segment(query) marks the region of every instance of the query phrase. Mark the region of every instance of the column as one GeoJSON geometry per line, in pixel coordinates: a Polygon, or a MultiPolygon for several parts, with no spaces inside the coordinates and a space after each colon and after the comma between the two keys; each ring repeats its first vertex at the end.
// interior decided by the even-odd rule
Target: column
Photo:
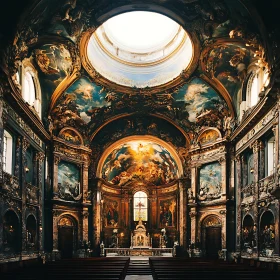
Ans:
{"type": "Polygon", "coordinates": [[[21,169],[21,175],[22,173],[21,179],[22,199],[22,251],[26,251],[27,240],[26,225],[26,205],[27,195],[25,183],[25,177],[26,171],[25,173],[25,168],[27,165],[26,152],[29,146],[30,145],[25,137],[23,137],[22,140],[22,152],[21,169]]]}
{"type": "Polygon", "coordinates": [[[187,249],[187,239],[186,241],[187,233],[187,217],[186,219],[187,211],[187,204],[186,183],[186,179],[180,179],[179,182],[179,205],[180,209],[179,218],[179,222],[180,242],[180,246],[181,246],[186,249],[187,249]]]}
{"type": "Polygon", "coordinates": [[[88,219],[89,215],[88,208],[86,207],[84,207],[82,213],[82,219],[83,217],[82,222],[83,227],[82,234],[82,239],[80,240],[84,240],[89,241],[88,230],[88,219]]]}
{"type": "Polygon", "coordinates": [[[265,149],[264,145],[262,141],[259,141],[259,180],[263,179],[265,176],[265,149]]]}
{"type": "MultiPolygon", "coordinates": [[[[4,89],[1,83],[0,84],[0,155],[4,154],[3,153],[3,148],[4,140],[3,142],[4,136],[4,129],[3,116],[4,118],[3,109],[3,93],[4,89]]],[[[3,168],[2,155],[0,158],[0,179],[2,183],[3,175],[3,168]]],[[[1,245],[0,243],[0,247],[1,249],[1,245]]]]}
{"type": "MultiPolygon", "coordinates": [[[[4,124],[3,120],[4,116],[3,111],[3,93],[4,89],[2,84],[0,81],[0,155],[4,154],[3,153],[3,146],[4,142],[3,140],[4,134],[4,124]]],[[[0,254],[2,253],[3,239],[3,217],[4,216],[0,215],[0,254]]],[[[0,191],[2,187],[3,177],[3,167],[2,156],[0,156],[0,183],[1,181],[0,187],[0,191]]],[[[0,213],[2,213],[1,205],[3,205],[3,201],[1,197],[0,198],[0,213]]]]}
{"type": "Polygon", "coordinates": [[[241,236],[241,203],[242,199],[241,195],[242,181],[242,166],[243,156],[238,155],[235,159],[236,165],[236,173],[237,177],[236,184],[236,251],[240,251],[241,247],[240,248],[241,236]]]}
{"type": "Polygon", "coordinates": [[[93,216],[94,234],[94,239],[93,237],[94,242],[94,246],[99,246],[99,243],[105,240],[100,240],[100,236],[102,229],[102,216],[103,200],[101,190],[101,181],[96,181],[95,184],[96,184],[95,189],[96,195],[93,195],[93,212],[94,212],[93,216]]]}
{"type": "MultiPolygon", "coordinates": [[[[254,218],[254,222],[257,226],[258,228],[259,222],[259,217],[258,213],[259,209],[258,209],[259,189],[259,183],[258,185],[259,177],[259,152],[260,148],[259,141],[257,140],[252,144],[254,161],[254,180],[255,184],[254,193],[254,203],[253,208],[254,218]]],[[[259,236],[258,238],[259,229],[257,229],[255,237],[256,241],[257,253],[258,251],[259,236]]]]}
{"type": "Polygon", "coordinates": [[[56,155],[54,155],[53,168],[53,199],[58,198],[58,165],[60,161],[60,157],[56,155]]]}
{"type": "Polygon", "coordinates": [[[195,243],[196,242],[197,228],[197,215],[196,206],[192,207],[191,208],[189,214],[189,215],[191,219],[191,243],[195,243]]]}
{"type": "Polygon", "coordinates": [[[82,165],[82,189],[79,190],[83,192],[83,201],[84,207],[83,205],[82,220],[82,239],[80,240],[84,240],[89,241],[88,230],[89,232],[89,221],[88,223],[89,215],[88,208],[86,205],[90,202],[89,199],[88,182],[88,164],[86,163],[82,165]]]}
{"type": "Polygon", "coordinates": [[[227,177],[226,170],[226,161],[225,157],[221,157],[219,160],[219,162],[221,166],[221,170],[222,178],[221,177],[222,183],[222,198],[225,199],[226,199],[227,192],[226,189],[226,175],[227,177]]]}
{"type": "Polygon", "coordinates": [[[58,222],[59,212],[56,210],[52,210],[53,218],[52,216],[53,226],[53,249],[54,257],[55,257],[58,251],[58,222]]]}
{"type": "Polygon", "coordinates": [[[38,192],[38,205],[39,205],[38,209],[37,226],[39,230],[38,233],[38,247],[40,251],[43,251],[42,229],[43,219],[43,218],[42,214],[44,202],[43,195],[44,189],[43,191],[42,177],[43,179],[42,168],[42,164],[44,163],[45,155],[45,154],[41,152],[37,152],[35,157],[37,165],[37,180],[36,180],[38,187],[39,191],[38,192]]]}

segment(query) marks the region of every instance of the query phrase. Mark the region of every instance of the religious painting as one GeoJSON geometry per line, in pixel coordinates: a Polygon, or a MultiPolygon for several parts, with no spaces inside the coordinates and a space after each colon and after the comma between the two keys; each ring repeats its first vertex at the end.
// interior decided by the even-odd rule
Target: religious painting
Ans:
{"type": "Polygon", "coordinates": [[[47,44],[42,46],[41,45],[40,49],[36,49],[35,52],[35,60],[38,66],[43,73],[48,75],[57,74],[63,77],[68,74],[71,68],[72,64],[72,59],[69,51],[66,47],[65,45],[61,44],[57,45],[51,44],[47,44]]]}
{"type": "Polygon", "coordinates": [[[98,86],[94,83],[90,82],[87,78],[84,77],[79,79],[64,92],[59,99],[56,106],[52,112],[52,118],[54,121],[54,127],[60,127],[66,124],[70,126],[84,127],[91,121],[96,122],[95,118],[97,114],[99,114],[107,110],[111,104],[107,100],[109,99],[109,95],[105,92],[103,87],[98,86]]]}
{"type": "Polygon", "coordinates": [[[114,200],[111,200],[106,198],[104,202],[103,207],[104,226],[109,227],[117,227],[119,222],[119,202],[114,200]]]}
{"type": "Polygon", "coordinates": [[[174,107],[178,108],[177,117],[180,124],[186,129],[184,130],[189,130],[194,124],[212,126],[221,126],[221,120],[223,116],[228,115],[229,110],[227,105],[223,98],[210,86],[206,82],[199,78],[193,78],[190,82],[186,84],[171,96],[174,98],[173,104],[174,107]]]}
{"type": "Polygon", "coordinates": [[[198,141],[202,144],[200,145],[205,145],[211,143],[212,143],[218,139],[220,135],[219,135],[218,131],[217,131],[213,129],[209,130],[207,130],[202,133],[199,137],[199,140],[198,141]]]}
{"type": "Polygon", "coordinates": [[[82,144],[82,142],[81,138],[76,132],[71,129],[66,129],[61,132],[60,131],[59,137],[63,139],[67,142],[78,145],[82,144]]]}
{"type": "Polygon", "coordinates": [[[205,66],[207,71],[217,78],[223,85],[231,96],[233,101],[238,115],[239,115],[239,104],[241,96],[238,92],[241,90],[242,84],[246,76],[248,66],[253,56],[253,53],[249,51],[241,45],[231,44],[224,44],[215,46],[208,55],[205,66]],[[228,63],[223,63],[226,61],[228,63]]]}
{"type": "Polygon", "coordinates": [[[60,161],[58,165],[58,197],[64,200],[72,201],[76,201],[80,200],[82,195],[80,187],[80,168],[75,164],[64,161],[60,161]]]}
{"type": "Polygon", "coordinates": [[[176,201],[173,197],[173,199],[163,200],[160,201],[159,208],[159,226],[163,228],[165,227],[176,226],[176,201]]]}
{"type": "Polygon", "coordinates": [[[220,163],[217,162],[203,165],[199,171],[199,179],[198,196],[198,200],[203,201],[207,201],[217,199],[221,197],[222,189],[222,180],[221,167],[220,163]]]}
{"type": "Polygon", "coordinates": [[[51,96],[57,87],[67,75],[69,75],[72,68],[72,60],[71,55],[66,45],[62,44],[45,44],[39,48],[34,50],[35,60],[37,65],[40,70],[38,74],[40,80],[40,84],[41,88],[44,93],[42,96],[43,102],[42,112],[46,112],[48,108],[43,104],[49,104],[51,96]]]}
{"type": "Polygon", "coordinates": [[[102,178],[114,185],[122,186],[134,182],[138,182],[156,186],[170,183],[178,178],[178,166],[174,159],[168,150],[159,144],[146,140],[142,141],[130,141],[121,145],[113,150],[106,158],[102,168],[102,178]]]}

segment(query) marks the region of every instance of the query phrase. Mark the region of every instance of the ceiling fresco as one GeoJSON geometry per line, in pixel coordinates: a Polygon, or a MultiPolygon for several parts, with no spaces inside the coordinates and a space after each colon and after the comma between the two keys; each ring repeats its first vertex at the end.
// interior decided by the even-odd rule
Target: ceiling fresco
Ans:
{"type": "Polygon", "coordinates": [[[223,99],[216,91],[200,78],[193,78],[190,82],[186,84],[175,93],[172,96],[173,100],[173,106],[178,109],[179,119],[179,123],[184,127],[186,131],[191,129],[194,124],[201,125],[206,125],[211,126],[211,123],[216,123],[217,126],[220,118],[229,114],[229,110],[227,104],[223,99]]]}
{"type": "Polygon", "coordinates": [[[59,130],[64,127],[71,125],[75,127],[91,133],[107,119],[116,115],[129,112],[132,113],[141,112],[161,114],[173,120],[187,132],[193,130],[194,125],[205,126],[218,126],[221,119],[230,114],[227,104],[219,94],[203,80],[196,77],[172,94],[138,95],[123,94],[119,93],[105,91],[102,86],[99,86],[84,77],[79,79],[62,94],[51,114],[55,128],[59,130]]]}
{"type": "Polygon", "coordinates": [[[79,79],[64,92],[59,99],[55,108],[52,112],[52,116],[54,120],[55,127],[61,128],[67,125],[78,126],[84,127],[89,123],[94,121],[95,116],[108,109],[111,104],[109,94],[105,91],[103,87],[97,85],[85,77],[79,79]]]}
{"type": "Polygon", "coordinates": [[[103,150],[111,144],[125,137],[135,135],[150,135],[155,136],[177,147],[186,147],[186,141],[185,137],[181,131],[180,131],[167,121],[166,120],[151,116],[147,117],[143,115],[137,115],[135,116],[127,117],[116,120],[110,123],[97,133],[93,139],[92,145],[96,147],[96,146],[100,146],[103,150]]]}
{"type": "Polygon", "coordinates": [[[72,67],[72,60],[71,55],[66,45],[62,44],[46,44],[34,50],[34,54],[36,65],[38,66],[40,83],[43,94],[42,96],[43,100],[43,112],[46,112],[48,105],[50,101],[50,97],[57,87],[63,80],[71,71],[72,67]]]}
{"type": "Polygon", "coordinates": [[[174,55],[174,61],[166,61],[145,67],[130,67],[134,63],[131,54],[123,67],[115,68],[117,61],[112,62],[100,49],[98,42],[94,42],[92,34],[109,18],[126,11],[140,11],[134,4],[140,1],[128,0],[117,1],[101,0],[71,0],[67,1],[43,0],[35,0],[28,15],[20,22],[12,48],[7,49],[6,62],[12,78],[17,69],[17,62],[29,58],[37,66],[42,94],[42,120],[47,131],[52,135],[62,137],[67,141],[76,144],[83,143],[87,145],[96,137],[103,144],[106,137],[119,140],[120,135],[153,135],[169,142],[177,141],[180,148],[182,142],[179,138],[184,134],[184,139],[197,139],[198,135],[208,127],[217,128],[221,133],[221,137],[228,137],[239,122],[239,109],[242,85],[248,76],[248,68],[253,61],[256,49],[262,50],[260,40],[261,28],[256,29],[244,1],[220,0],[163,0],[141,1],[141,11],[157,11],[175,20],[189,34],[194,46],[193,53],[183,48],[174,55]],[[59,136],[61,130],[69,127],[81,135],[81,141],[69,130],[59,136]],[[177,134],[170,127],[169,132],[164,128],[174,126],[176,131],[182,131],[181,135],[177,134]],[[109,80],[103,77],[103,73],[109,77],[113,75],[114,79],[109,80]],[[85,50],[90,49],[88,58],[85,50]],[[108,126],[111,121],[115,126],[108,126]],[[137,120],[140,115],[143,121],[137,120]],[[118,118],[124,121],[115,122],[118,118]],[[130,119],[131,114],[136,116],[130,119]],[[167,121],[158,121],[163,118],[167,121]],[[93,67],[89,66],[91,61],[93,67]]]}
{"type": "Polygon", "coordinates": [[[206,71],[210,73],[220,81],[227,90],[231,96],[235,106],[237,115],[239,116],[239,104],[241,101],[241,95],[240,91],[242,86],[242,83],[246,77],[247,73],[247,68],[250,63],[252,59],[254,54],[243,46],[236,44],[228,44],[217,45],[210,51],[207,57],[205,65],[206,71]]]}
{"type": "Polygon", "coordinates": [[[106,158],[102,167],[102,178],[114,185],[122,186],[131,183],[144,183],[150,185],[155,185],[157,186],[167,184],[178,178],[178,167],[174,159],[168,150],[160,145],[149,141],[144,140],[142,141],[130,141],[114,149],[106,158]]]}

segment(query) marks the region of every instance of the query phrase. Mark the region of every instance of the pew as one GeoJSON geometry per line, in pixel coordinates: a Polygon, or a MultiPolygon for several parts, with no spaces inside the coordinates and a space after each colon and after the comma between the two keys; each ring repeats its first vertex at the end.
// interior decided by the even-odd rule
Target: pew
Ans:
{"type": "Polygon", "coordinates": [[[149,260],[152,271],[153,277],[155,280],[174,279],[194,279],[198,280],[211,279],[242,280],[255,280],[260,279],[264,280],[273,279],[278,279],[280,275],[275,271],[267,271],[244,265],[240,264],[224,262],[219,260],[215,261],[205,260],[201,259],[179,258],[168,258],[150,257],[149,260]]]}
{"type": "Polygon", "coordinates": [[[35,267],[30,267],[21,269],[14,271],[10,271],[0,276],[1,280],[11,279],[16,280],[59,280],[91,279],[114,280],[124,280],[129,263],[129,258],[122,257],[122,258],[117,257],[107,258],[101,258],[97,258],[73,259],[65,259],[58,261],[52,262],[48,262],[43,265],[35,267]]]}

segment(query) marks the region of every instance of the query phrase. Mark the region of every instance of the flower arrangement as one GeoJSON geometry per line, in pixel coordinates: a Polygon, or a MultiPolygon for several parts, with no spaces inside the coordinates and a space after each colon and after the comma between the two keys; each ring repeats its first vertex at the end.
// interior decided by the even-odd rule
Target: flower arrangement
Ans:
{"type": "Polygon", "coordinates": [[[118,229],[113,229],[113,233],[116,234],[118,233],[118,229]]]}

